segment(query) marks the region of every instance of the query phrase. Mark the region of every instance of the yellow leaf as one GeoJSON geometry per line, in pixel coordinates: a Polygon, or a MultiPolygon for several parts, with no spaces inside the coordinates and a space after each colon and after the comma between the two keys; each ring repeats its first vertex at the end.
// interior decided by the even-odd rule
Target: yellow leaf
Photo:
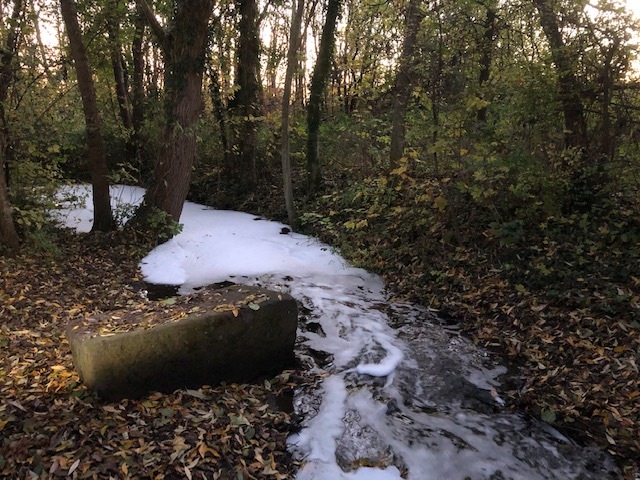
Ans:
{"type": "Polygon", "coordinates": [[[404,174],[407,170],[408,169],[407,165],[403,165],[395,169],[390,172],[390,175],[396,175],[398,176],[404,174]]]}
{"type": "Polygon", "coordinates": [[[232,310],[232,313],[234,317],[238,317],[239,313],[239,311],[237,307],[235,305],[232,310]]]}

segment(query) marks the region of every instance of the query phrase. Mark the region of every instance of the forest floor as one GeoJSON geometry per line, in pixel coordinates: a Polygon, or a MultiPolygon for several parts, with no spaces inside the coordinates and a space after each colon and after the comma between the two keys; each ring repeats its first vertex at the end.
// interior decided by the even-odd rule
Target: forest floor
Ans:
{"type": "Polygon", "coordinates": [[[0,256],[0,406],[0,478],[151,478],[156,479],[211,478],[290,478],[297,467],[287,451],[286,440],[293,427],[291,413],[278,408],[280,398],[292,397],[292,389],[305,380],[297,371],[286,371],[274,378],[266,378],[254,384],[233,384],[189,390],[181,390],[168,394],[154,393],[143,399],[104,403],[81,384],[72,364],[71,353],[64,332],[69,319],[91,312],[105,312],[134,307],[145,300],[138,294],[142,278],[136,266],[149,247],[137,246],[121,234],[77,234],[61,230],[54,233],[45,250],[33,251],[28,247],[12,258],[0,256]]]}
{"type": "Polygon", "coordinates": [[[640,282],[636,279],[626,284],[614,282],[593,283],[593,278],[581,280],[578,285],[561,296],[549,295],[548,291],[534,292],[514,283],[510,274],[494,264],[479,250],[462,248],[432,259],[432,266],[443,276],[440,282],[425,285],[418,271],[389,272],[385,277],[388,285],[401,297],[430,306],[444,321],[457,323],[476,343],[498,353],[520,369],[524,382],[511,388],[503,397],[511,408],[521,410],[540,418],[577,441],[593,441],[616,458],[627,478],[635,479],[640,471],[640,376],[639,371],[640,325],[628,315],[601,315],[598,307],[606,307],[612,294],[634,299],[637,314],[640,282]],[[585,305],[585,298],[593,299],[592,305],[585,305]]]}
{"type": "MultiPolygon", "coordinates": [[[[4,351],[0,368],[0,476],[23,478],[33,472],[44,478],[69,475],[74,478],[130,477],[169,478],[199,478],[199,473],[216,478],[289,478],[297,467],[286,450],[286,437],[295,426],[290,414],[275,407],[277,395],[288,394],[299,384],[309,380],[302,371],[289,371],[266,382],[151,395],[146,399],[104,403],[85,389],[74,372],[64,329],[69,318],[93,311],[110,311],[140,303],[136,282],[142,281],[136,265],[150,248],[118,235],[79,235],[59,231],[35,253],[28,248],[13,258],[0,257],[0,347],[4,351]]],[[[304,228],[340,249],[344,257],[383,276],[392,294],[427,306],[447,321],[459,323],[474,342],[498,352],[521,369],[524,382],[501,394],[511,409],[527,412],[541,418],[578,441],[593,441],[615,456],[628,479],[634,479],[640,464],[640,376],[637,353],[640,348],[640,279],[631,272],[640,272],[636,252],[610,252],[610,247],[595,248],[580,276],[565,274],[564,266],[576,251],[573,237],[541,247],[521,245],[514,256],[494,242],[452,246],[433,230],[417,239],[402,234],[407,220],[400,215],[384,217],[386,225],[372,222],[363,229],[343,228],[349,217],[330,214],[343,211],[336,194],[323,196],[317,203],[304,205],[322,221],[304,228]],[[536,284],[528,275],[536,264],[544,274],[536,284]]],[[[257,195],[254,201],[225,206],[284,220],[275,186],[269,196],[257,195]]]]}

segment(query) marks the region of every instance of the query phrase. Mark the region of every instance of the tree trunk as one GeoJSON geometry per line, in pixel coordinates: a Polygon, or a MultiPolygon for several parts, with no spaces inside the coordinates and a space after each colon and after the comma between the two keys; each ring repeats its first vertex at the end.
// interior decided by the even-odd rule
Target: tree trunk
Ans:
{"type": "MultiPolygon", "coordinates": [[[[496,33],[496,28],[497,14],[495,5],[485,5],[486,10],[485,27],[484,34],[481,40],[480,49],[481,56],[480,61],[480,70],[478,82],[479,84],[480,94],[484,96],[484,90],[489,81],[492,62],[493,51],[496,33]]],[[[487,121],[487,106],[482,106],[477,113],[477,119],[479,124],[484,127],[487,121]]]]}
{"type": "Polygon", "coordinates": [[[587,211],[600,200],[603,188],[607,181],[602,156],[596,156],[594,163],[588,151],[589,144],[585,114],[582,99],[583,89],[576,73],[576,67],[568,49],[564,42],[560,28],[557,13],[553,9],[553,3],[549,0],[533,0],[538,10],[541,25],[550,45],[552,58],[558,76],[559,94],[564,114],[564,130],[565,148],[572,150],[573,162],[567,163],[565,167],[571,176],[571,184],[566,196],[564,210],[568,212],[581,211],[587,211]]]}
{"type": "MultiPolygon", "coordinates": [[[[8,190],[6,181],[5,168],[0,168],[0,245],[3,245],[11,251],[19,246],[19,238],[16,231],[12,216],[11,207],[8,195],[8,190]]],[[[0,153],[0,161],[4,161],[4,150],[6,142],[4,133],[0,131],[0,147],[2,150],[0,153]]]]}
{"type": "Polygon", "coordinates": [[[404,154],[406,112],[412,89],[412,79],[415,68],[415,49],[419,28],[424,16],[421,7],[422,0],[410,0],[405,15],[405,37],[398,71],[396,76],[392,118],[392,127],[390,151],[390,170],[396,169],[400,160],[404,154]]]}
{"type": "Polygon", "coordinates": [[[302,32],[300,52],[305,54],[300,56],[297,61],[297,65],[294,82],[295,83],[294,102],[294,106],[297,111],[302,111],[305,105],[306,91],[305,93],[306,85],[306,31],[302,32]]]}
{"type": "Polygon", "coordinates": [[[256,0],[238,0],[237,5],[241,17],[239,23],[239,36],[237,56],[236,81],[237,90],[229,105],[235,119],[240,122],[235,131],[233,150],[235,157],[236,169],[240,177],[240,183],[243,191],[248,191],[256,185],[257,181],[256,151],[257,145],[257,120],[259,116],[259,95],[260,91],[259,76],[260,63],[259,58],[260,44],[258,26],[258,9],[256,0]]]}
{"type": "Polygon", "coordinates": [[[137,0],[137,4],[141,7],[156,37],[163,48],[165,59],[165,140],[155,164],[152,182],[146,193],[143,203],[136,213],[137,221],[145,221],[158,209],[167,213],[171,220],[178,222],[188,193],[196,149],[196,136],[194,128],[202,108],[202,80],[209,19],[213,8],[213,0],[184,0],[175,3],[173,16],[170,29],[166,31],[162,28],[144,0],[137,0]]]}
{"type": "Polygon", "coordinates": [[[586,148],[586,124],[583,105],[581,99],[581,89],[572,60],[562,37],[556,12],[555,13],[550,0],[533,0],[539,13],[541,26],[550,45],[552,57],[558,75],[560,99],[564,110],[565,143],[568,148],[575,148],[582,151],[586,148]]]}
{"type": "Polygon", "coordinates": [[[267,57],[265,71],[266,83],[269,91],[269,95],[273,95],[277,86],[277,79],[282,59],[280,55],[281,50],[279,32],[272,28],[270,44],[267,50],[267,57]]]}
{"type": "Polygon", "coordinates": [[[128,96],[128,90],[124,65],[124,61],[119,36],[120,27],[115,12],[108,12],[107,29],[110,42],[110,56],[116,89],[116,95],[118,103],[120,118],[125,129],[129,131],[132,127],[132,122],[131,113],[128,96]]]}
{"type": "Polygon", "coordinates": [[[18,35],[18,28],[23,11],[23,0],[15,0],[6,42],[0,53],[0,170],[0,243],[10,250],[17,248],[19,244],[19,240],[12,217],[11,206],[9,201],[6,174],[6,161],[5,157],[8,127],[5,112],[5,103],[8,97],[8,93],[14,74],[14,68],[13,61],[17,51],[18,35]]]}
{"type": "Polygon", "coordinates": [[[614,70],[612,67],[613,60],[620,47],[621,42],[621,38],[616,36],[614,40],[610,45],[601,48],[601,55],[603,58],[601,81],[602,94],[601,103],[600,154],[598,157],[598,167],[602,175],[604,175],[605,162],[613,161],[616,149],[616,139],[620,137],[613,132],[611,108],[613,100],[614,78],[614,70]]]}
{"type": "Polygon", "coordinates": [[[223,152],[224,164],[226,168],[231,169],[233,168],[233,160],[229,146],[227,119],[225,115],[225,110],[222,99],[219,75],[217,71],[214,67],[210,67],[209,72],[210,79],[209,90],[215,114],[219,127],[219,134],[223,152]]]}
{"type": "Polygon", "coordinates": [[[133,131],[133,116],[129,92],[128,77],[120,39],[121,32],[119,15],[117,11],[118,3],[114,1],[107,12],[107,28],[110,44],[110,54],[115,83],[117,99],[120,117],[125,133],[126,140],[125,145],[125,154],[127,162],[134,162],[137,158],[137,140],[133,131]]]}
{"type": "Polygon", "coordinates": [[[307,82],[306,80],[307,76],[306,63],[307,41],[310,26],[312,21],[315,16],[316,7],[318,6],[320,0],[311,0],[308,6],[304,20],[304,26],[302,30],[297,68],[296,69],[294,82],[295,84],[294,105],[295,109],[303,109],[305,105],[307,82]]]}
{"type": "Polygon", "coordinates": [[[77,75],[78,85],[82,98],[87,134],[89,167],[92,181],[94,216],[93,231],[107,231],[113,229],[114,225],[110,203],[108,172],[103,138],[101,134],[101,123],[92,76],[77,17],[76,7],[73,0],[60,0],[61,12],[67,31],[71,53],[74,62],[77,75]]]}
{"type": "Polygon", "coordinates": [[[321,121],[321,115],[322,99],[330,72],[332,55],[334,50],[336,25],[340,10],[340,0],[328,0],[327,12],[322,32],[318,55],[312,77],[308,104],[307,119],[308,132],[307,145],[307,159],[308,193],[313,196],[320,187],[322,177],[319,150],[319,129],[321,121]]]}
{"type": "Polygon", "coordinates": [[[143,51],[143,41],[145,29],[144,16],[139,12],[135,14],[134,24],[135,30],[132,45],[133,72],[132,81],[132,107],[131,111],[132,141],[134,148],[135,160],[138,161],[141,171],[143,170],[142,157],[142,131],[144,119],[144,101],[145,97],[144,86],[144,71],[145,61],[143,51]]]}
{"type": "Polygon", "coordinates": [[[30,0],[30,6],[33,16],[32,20],[34,27],[36,38],[40,52],[42,63],[42,67],[48,80],[50,83],[54,82],[54,79],[50,69],[49,64],[47,57],[47,51],[43,42],[42,37],[40,25],[39,15],[40,13],[36,10],[34,0],[30,0]]]}
{"type": "Polygon", "coordinates": [[[283,188],[289,224],[295,229],[297,222],[297,217],[294,200],[292,184],[292,170],[290,152],[290,144],[289,121],[291,101],[291,92],[293,77],[298,64],[297,56],[300,46],[300,32],[304,10],[304,0],[297,0],[297,3],[292,1],[292,16],[287,57],[287,65],[282,103],[281,133],[282,141],[282,146],[281,153],[283,176],[283,188]]]}

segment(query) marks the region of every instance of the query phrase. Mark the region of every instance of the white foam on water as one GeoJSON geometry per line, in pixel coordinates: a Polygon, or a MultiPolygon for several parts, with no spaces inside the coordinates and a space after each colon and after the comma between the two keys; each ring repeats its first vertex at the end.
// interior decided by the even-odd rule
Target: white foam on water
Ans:
{"type": "MultiPolygon", "coordinates": [[[[430,393],[430,383],[419,375],[420,365],[408,350],[408,346],[389,325],[389,317],[379,306],[389,304],[380,277],[351,266],[328,246],[308,236],[286,232],[284,224],[264,220],[246,213],[216,210],[186,202],[180,221],[184,225],[181,233],[153,250],[139,263],[145,278],[150,283],[180,285],[183,293],[198,287],[227,280],[287,291],[310,311],[308,321],[316,322],[322,329],[316,331],[298,330],[305,346],[329,354],[331,361],[319,370],[325,377],[321,385],[320,404],[314,417],[304,419],[301,431],[289,439],[290,448],[303,462],[297,478],[303,480],[396,480],[402,477],[398,466],[363,467],[350,471],[341,469],[335,452],[340,438],[344,433],[346,412],[355,412],[360,423],[392,450],[400,468],[406,469],[409,478],[419,480],[473,478],[487,478],[498,470],[512,479],[576,478],[580,471],[573,463],[561,468],[554,461],[561,458],[553,436],[529,438],[521,418],[506,413],[490,416],[458,408],[447,408],[426,413],[405,406],[406,388],[396,379],[398,369],[415,369],[416,374],[409,389],[415,398],[430,393]],[[544,454],[532,464],[522,457],[544,454]],[[382,376],[383,384],[369,381],[382,376]]],[[[89,188],[84,185],[62,189],[58,198],[84,197],[80,205],[65,204],[65,208],[54,213],[55,218],[81,231],[90,231],[92,217],[89,188]]],[[[467,380],[483,389],[490,389],[496,384],[495,377],[505,371],[503,367],[490,369],[473,366],[467,369],[467,380]]],[[[122,204],[140,202],[144,191],[134,187],[116,186],[111,189],[115,208],[126,211],[122,204]]],[[[426,358],[437,358],[439,352],[427,352],[426,358]]]]}

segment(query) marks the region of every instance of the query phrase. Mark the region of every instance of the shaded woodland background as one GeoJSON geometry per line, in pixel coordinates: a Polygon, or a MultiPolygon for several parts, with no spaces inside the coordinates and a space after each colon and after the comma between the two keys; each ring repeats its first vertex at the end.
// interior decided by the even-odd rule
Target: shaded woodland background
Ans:
{"type": "Polygon", "coordinates": [[[62,182],[92,182],[97,232],[117,228],[128,211],[112,211],[107,201],[110,182],[147,186],[144,206],[134,214],[133,226],[162,241],[179,231],[179,217],[185,198],[218,208],[240,209],[289,222],[294,228],[320,236],[356,264],[383,274],[393,292],[431,307],[449,322],[458,323],[478,342],[506,354],[524,369],[526,381],[509,392],[510,402],[581,438],[593,438],[620,458],[629,473],[636,467],[640,450],[640,397],[637,355],[640,344],[640,86],[637,62],[639,25],[621,2],[562,0],[338,0],[256,1],[192,0],[169,2],[2,0],[0,34],[0,241],[4,255],[36,251],[56,255],[58,234],[45,213],[55,206],[54,192],[62,182]]]}

